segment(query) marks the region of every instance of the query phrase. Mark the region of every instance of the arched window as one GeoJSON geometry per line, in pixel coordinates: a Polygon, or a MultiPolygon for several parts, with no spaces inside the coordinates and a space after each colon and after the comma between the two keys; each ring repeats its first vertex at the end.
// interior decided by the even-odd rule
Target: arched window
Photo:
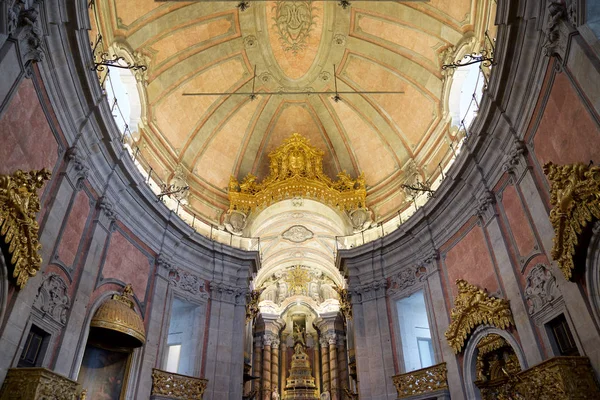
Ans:
{"type": "Polygon", "coordinates": [[[589,27],[600,40],[600,2],[593,0],[586,0],[586,22],[589,27]]]}

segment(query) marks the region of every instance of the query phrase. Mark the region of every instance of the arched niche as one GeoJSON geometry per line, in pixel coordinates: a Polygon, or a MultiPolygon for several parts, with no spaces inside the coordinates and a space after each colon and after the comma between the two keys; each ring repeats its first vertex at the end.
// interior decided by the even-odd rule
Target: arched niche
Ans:
{"type": "Polygon", "coordinates": [[[490,335],[498,335],[512,348],[517,358],[519,365],[521,371],[528,368],[527,363],[522,348],[512,334],[505,330],[500,329],[487,325],[480,325],[475,330],[470,337],[465,348],[464,354],[463,371],[465,389],[468,399],[482,399],[481,392],[475,383],[478,379],[477,372],[477,365],[479,353],[478,346],[482,340],[490,335]]]}
{"type": "MultiPolygon", "coordinates": [[[[98,312],[107,302],[114,301],[113,297],[124,296],[123,291],[128,289],[125,285],[125,289],[120,291],[110,290],[99,295],[89,309],[81,335],[78,344],[77,356],[71,372],[71,379],[78,381],[87,392],[89,398],[99,398],[98,394],[102,393],[112,399],[134,398],[138,378],[137,373],[141,366],[143,351],[143,346],[135,348],[108,343],[100,343],[94,340],[91,331],[94,319],[98,312]]],[[[130,297],[138,309],[138,304],[130,297]]]]}
{"type": "Polygon", "coordinates": [[[600,221],[597,221],[594,225],[590,242],[587,252],[585,278],[589,300],[593,314],[597,324],[600,325],[600,221]]]}

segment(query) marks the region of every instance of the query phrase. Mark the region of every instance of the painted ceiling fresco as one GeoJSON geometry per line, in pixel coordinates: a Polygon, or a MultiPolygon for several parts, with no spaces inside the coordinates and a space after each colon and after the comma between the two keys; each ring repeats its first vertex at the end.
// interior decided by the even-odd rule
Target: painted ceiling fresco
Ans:
{"type": "Polygon", "coordinates": [[[494,21],[492,0],[432,0],[423,2],[355,1],[345,10],[334,1],[272,1],[250,2],[248,10],[240,11],[236,2],[198,1],[193,2],[140,0],[97,0],[94,5],[99,16],[99,27],[92,22],[91,38],[100,30],[105,41],[118,44],[149,59],[143,92],[142,121],[139,128],[139,144],[154,171],[167,182],[179,164],[187,172],[190,186],[189,208],[209,221],[218,221],[228,206],[227,188],[231,174],[239,179],[251,172],[261,178],[268,174],[268,154],[294,132],[299,132],[325,153],[323,169],[331,177],[344,170],[354,177],[364,171],[368,189],[368,205],[380,221],[409,205],[400,186],[405,180],[407,165],[416,165],[422,179],[435,178],[452,154],[449,144],[458,141],[451,130],[447,107],[448,81],[440,66],[463,43],[475,48],[494,21]],[[404,94],[344,94],[338,103],[328,94],[285,94],[291,92],[334,91],[335,73],[339,91],[400,91],[404,94]],[[236,91],[249,92],[254,85],[257,96],[253,101],[249,96],[225,94],[206,96],[182,96],[191,92],[231,93],[236,91]]]}

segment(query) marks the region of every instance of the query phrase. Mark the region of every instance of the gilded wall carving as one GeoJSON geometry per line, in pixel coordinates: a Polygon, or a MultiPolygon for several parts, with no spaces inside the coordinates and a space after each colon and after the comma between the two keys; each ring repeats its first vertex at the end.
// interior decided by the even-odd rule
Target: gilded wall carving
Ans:
{"type": "Polygon", "coordinates": [[[336,285],[333,280],[321,271],[304,266],[299,265],[280,270],[273,274],[262,283],[260,287],[262,290],[261,301],[270,301],[277,304],[281,304],[286,298],[296,295],[301,295],[309,297],[318,304],[330,299],[337,299],[336,285]]]}
{"type": "Polygon", "coordinates": [[[230,177],[229,189],[230,210],[235,210],[247,213],[258,207],[268,206],[284,199],[289,199],[297,197],[312,198],[343,210],[348,211],[364,207],[366,196],[365,180],[362,174],[356,179],[352,179],[346,172],[338,173],[338,179],[334,181],[324,174],[322,164],[324,152],[310,145],[309,140],[295,132],[278,148],[269,154],[270,160],[270,175],[259,183],[256,176],[249,174],[240,182],[234,177],[230,177]]]}
{"type": "Polygon", "coordinates": [[[558,263],[567,280],[571,279],[572,271],[575,267],[573,259],[580,235],[585,227],[594,219],[600,219],[600,166],[590,166],[580,163],[559,166],[548,162],[544,167],[544,171],[551,184],[550,193],[551,197],[550,201],[553,208],[550,213],[550,220],[555,232],[555,236],[553,241],[552,256],[558,263]]]}
{"type": "Polygon", "coordinates": [[[78,397],[79,385],[75,382],[54,372],[44,368],[10,368],[0,391],[0,400],[19,399],[44,400],[71,400],[82,399],[85,397],[78,397]]]}
{"type": "Polygon", "coordinates": [[[185,400],[190,399],[202,399],[208,380],[194,377],[186,376],[155,369],[152,369],[152,395],[159,396],[163,396],[168,398],[185,400]]]}
{"type": "Polygon", "coordinates": [[[393,383],[396,388],[398,394],[398,398],[403,398],[430,393],[440,390],[448,389],[446,363],[441,363],[430,367],[398,375],[392,377],[393,383]]]}
{"type": "Polygon", "coordinates": [[[0,233],[3,237],[11,257],[10,263],[14,266],[12,275],[16,282],[18,288],[23,288],[29,278],[35,276],[41,267],[42,260],[38,253],[42,246],[38,240],[39,225],[36,219],[36,213],[40,211],[40,201],[38,195],[38,191],[50,177],[50,172],[46,169],[38,171],[25,172],[18,170],[12,175],[0,175],[0,233]]]}
{"type": "Polygon", "coordinates": [[[456,354],[461,351],[467,338],[476,327],[482,324],[488,324],[496,327],[500,329],[505,329],[514,324],[511,311],[507,300],[492,297],[485,291],[476,287],[461,279],[457,280],[458,294],[456,298],[454,307],[451,311],[451,322],[445,334],[447,341],[456,354]]]}

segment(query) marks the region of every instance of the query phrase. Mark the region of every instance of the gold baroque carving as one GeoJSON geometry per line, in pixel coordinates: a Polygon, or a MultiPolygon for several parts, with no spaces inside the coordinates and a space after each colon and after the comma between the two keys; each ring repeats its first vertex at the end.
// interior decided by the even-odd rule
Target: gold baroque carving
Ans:
{"type": "Polygon", "coordinates": [[[347,320],[352,320],[353,318],[352,308],[351,301],[351,295],[348,289],[343,289],[337,286],[334,286],[333,289],[338,293],[339,297],[340,306],[340,310],[347,320]]]}
{"type": "Polygon", "coordinates": [[[152,396],[160,396],[172,399],[179,399],[183,400],[194,399],[201,399],[206,388],[208,380],[199,378],[182,375],[168,372],[157,369],[152,369],[152,396]]]}
{"type": "Polygon", "coordinates": [[[505,329],[514,324],[508,301],[504,299],[493,298],[485,291],[476,287],[461,279],[457,280],[458,291],[458,295],[455,301],[455,305],[451,312],[451,322],[445,334],[447,341],[456,354],[461,351],[468,336],[475,327],[482,324],[487,324],[495,326],[500,329],[505,329]]]}
{"type": "Polygon", "coordinates": [[[551,163],[544,164],[544,171],[551,184],[550,192],[552,209],[550,213],[550,219],[556,235],[553,240],[552,256],[558,263],[567,280],[571,278],[574,265],[573,258],[579,235],[585,227],[593,218],[600,219],[600,166],[590,166],[580,163],[559,166],[551,163]]]}
{"type": "Polygon", "coordinates": [[[8,246],[8,250],[11,255],[11,263],[14,269],[12,275],[16,280],[17,288],[23,288],[30,277],[34,277],[41,267],[42,260],[39,254],[41,246],[38,240],[39,226],[36,219],[36,213],[40,211],[40,202],[37,192],[52,175],[47,169],[25,172],[18,170],[12,175],[0,175],[0,232],[8,246]]]}
{"type": "Polygon", "coordinates": [[[260,301],[260,296],[265,288],[259,288],[261,289],[253,290],[248,293],[247,297],[246,312],[246,322],[251,321],[258,314],[260,310],[258,305],[260,301]]]}
{"type": "Polygon", "coordinates": [[[297,197],[310,198],[317,200],[346,211],[357,209],[365,205],[366,193],[365,180],[362,173],[355,181],[345,172],[340,172],[334,182],[322,171],[322,161],[324,153],[320,150],[310,145],[309,140],[298,133],[294,133],[278,148],[269,154],[270,162],[270,175],[259,183],[256,176],[249,174],[240,182],[234,177],[230,178],[229,190],[230,210],[236,210],[247,213],[259,207],[267,206],[281,200],[297,197]]]}
{"type": "Polygon", "coordinates": [[[44,399],[63,400],[83,399],[85,395],[82,392],[80,398],[78,393],[80,388],[78,383],[45,368],[10,368],[0,391],[0,400],[17,399],[23,399],[40,400],[44,399]]]}
{"type": "Polygon", "coordinates": [[[440,390],[448,389],[446,363],[441,363],[427,368],[421,369],[407,373],[398,375],[392,377],[393,383],[396,388],[398,394],[398,398],[404,398],[417,395],[429,393],[440,390]]]}

